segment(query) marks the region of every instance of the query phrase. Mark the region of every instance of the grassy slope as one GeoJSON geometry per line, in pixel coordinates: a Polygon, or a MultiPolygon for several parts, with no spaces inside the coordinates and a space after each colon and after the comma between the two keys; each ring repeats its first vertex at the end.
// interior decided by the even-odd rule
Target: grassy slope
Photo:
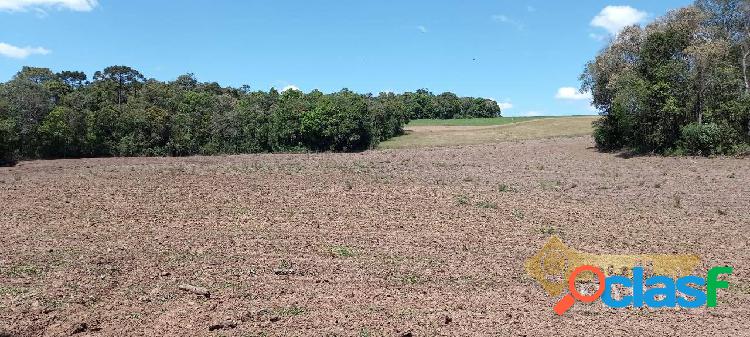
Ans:
{"type": "Polygon", "coordinates": [[[498,117],[496,118],[478,118],[456,119],[420,119],[411,121],[406,127],[408,128],[414,126],[487,126],[502,125],[525,121],[528,121],[541,118],[549,118],[547,117],[498,117]]]}
{"type": "Polygon", "coordinates": [[[599,117],[593,116],[585,116],[583,117],[567,117],[530,119],[508,124],[483,126],[464,126],[416,125],[410,124],[406,127],[407,134],[387,141],[380,144],[379,148],[387,149],[392,148],[410,148],[477,144],[529,139],[581,136],[592,134],[592,122],[599,117]]]}

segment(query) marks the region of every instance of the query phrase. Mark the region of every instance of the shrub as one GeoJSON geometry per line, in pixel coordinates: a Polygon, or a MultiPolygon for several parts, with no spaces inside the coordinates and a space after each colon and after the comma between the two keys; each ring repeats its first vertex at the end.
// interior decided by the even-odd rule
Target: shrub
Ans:
{"type": "Polygon", "coordinates": [[[730,154],[734,153],[736,149],[737,137],[733,129],[725,125],[719,125],[714,123],[702,124],[693,123],[683,127],[682,126],[680,139],[678,143],[678,153],[683,153],[689,155],[700,155],[704,156],[720,154],[730,154]]]}
{"type": "Polygon", "coordinates": [[[316,102],[310,110],[303,113],[301,123],[301,133],[305,144],[308,148],[318,151],[358,151],[368,149],[376,140],[373,130],[372,119],[368,112],[366,102],[363,97],[347,90],[344,90],[338,93],[324,96],[316,102]]]}
{"type": "Polygon", "coordinates": [[[70,110],[64,107],[57,107],[47,115],[39,128],[40,144],[40,150],[45,157],[63,157],[67,154],[71,154],[77,152],[73,147],[73,140],[75,136],[69,122],[72,114],[70,110]]]}
{"type": "Polygon", "coordinates": [[[296,90],[287,90],[280,95],[277,103],[272,106],[270,114],[269,127],[269,143],[271,151],[286,151],[299,152],[305,149],[303,145],[301,118],[305,112],[309,110],[309,104],[304,98],[304,94],[296,90]]]}
{"type": "Polygon", "coordinates": [[[11,166],[15,164],[16,156],[16,150],[18,146],[18,135],[15,121],[9,118],[0,118],[0,166],[11,166]]]}
{"type": "Polygon", "coordinates": [[[617,122],[616,117],[611,116],[607,116],[593,122],[594,130],[593,136],[597,148],[602,151],[612,151],[621,149],[624,145],[622,141],[623,140],[623,136],[617,127],[617,122]]]}

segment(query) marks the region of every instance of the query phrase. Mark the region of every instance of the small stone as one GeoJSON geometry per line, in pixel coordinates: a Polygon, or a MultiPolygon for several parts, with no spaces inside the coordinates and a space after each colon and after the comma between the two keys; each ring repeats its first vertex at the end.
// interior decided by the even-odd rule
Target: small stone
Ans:
{"type": "Polygon", "coordinates": [[[209,326],[209,331],[212,331],[224,329],[232,329],[236,327],[237,326],[235,322],[229,321],[224,321],[222,322],[216,323],[209,326]]]}
{"type": "Polygon", "coordinates": [[[75,334],[86,332],[88,329],[88,324],[84,322],[77,324],[73,327],[72,335],[75,334]]]}
{"type": "Polygon", "coordinates": [[[291,268],[277,268],[279,269],[274,269],[274,274],[279,275],[290,275],[295,274],[295,270],[291,268]]]}
{"type": "Polygon", "coordinates": [[[182,284],[177,287],[181,290],[190,292],[195,294],[204,296],[208,298],[210,298],[210,293],[208,289],[201,287],[194,286],[186,284],[182,284]]]}

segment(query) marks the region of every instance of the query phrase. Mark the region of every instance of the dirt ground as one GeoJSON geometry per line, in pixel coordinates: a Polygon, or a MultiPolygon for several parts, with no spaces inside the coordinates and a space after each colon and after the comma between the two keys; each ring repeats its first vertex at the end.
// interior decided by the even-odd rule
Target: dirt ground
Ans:
{"type": "Polygon", "coordinates": [[[452,147],[371,151],[355,154],[313,154],[249,155],[217,157],[96,159],[23,162],[16,167],[0,169],[0,336],[478,336],[675,336],[750,335],[750,158],[702,158],[626,157],[595,152],[590,136],[452,147]],[[708,267],[733,265],[729,289],[719,289],[719,304],[716,308],[643,310],[602,308],[601,302],[577,305],[561,318],[551,310],[558,298],[551,298],[524,271],[524,260],[534,254],[552,234],[560,237],[570,247],[590,253],[636,254],[649,253],[696,253],[703,259],[695,275],[704,277],[708,267]],[[179,289],[182,284],[206,288],[208,296],[179,289]]]}

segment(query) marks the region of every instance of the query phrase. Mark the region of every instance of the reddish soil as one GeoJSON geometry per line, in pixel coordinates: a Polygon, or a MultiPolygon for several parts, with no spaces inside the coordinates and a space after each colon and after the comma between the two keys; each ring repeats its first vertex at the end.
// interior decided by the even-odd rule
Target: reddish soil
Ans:
{"type": "Polygon", "coordinates": [[[590,137],[581,137],[457,147],[375,151],[356,154],[245,155],[222,157],[94,159],[22,162],[18,167],[0,169],[0,336],[380,336],[467,336],[694,335],[750,336],[750,159],[706,158],[623,157],[594,151],[590,137]],[[578,304],[562,318],[551,310],[556,301],[524,273],[524,260],[535,253],[552,234],[560,236],[569,247],[592,253],[695,253],[703,260],[696,275],[704,276],[708,267],[731,264],[730,288],[719,290],[719,304],[716,308],[644,310],[603,308],[601,304],[578,304]],[[180,289],[181,284],[209,290],[209,297],[180,289]]]}

